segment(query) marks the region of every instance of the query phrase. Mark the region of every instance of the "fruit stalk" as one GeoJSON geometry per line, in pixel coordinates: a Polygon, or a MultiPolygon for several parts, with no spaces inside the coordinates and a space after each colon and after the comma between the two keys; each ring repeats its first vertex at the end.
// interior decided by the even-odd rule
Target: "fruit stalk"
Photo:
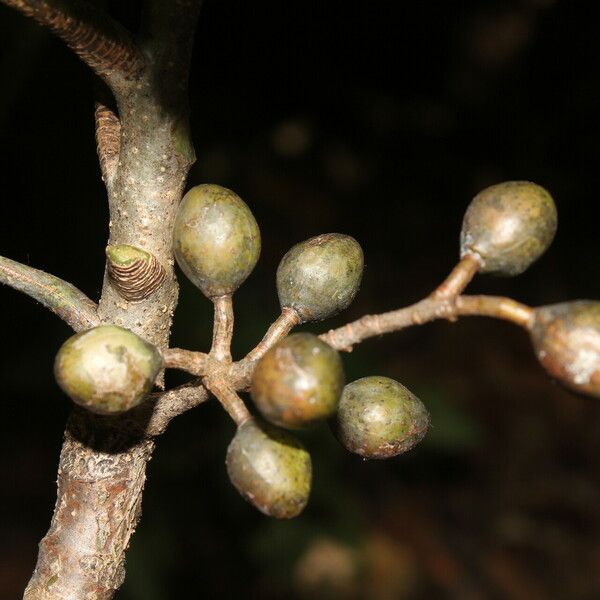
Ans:
{"type": "Polygon", "coordinates": [[[205,387],[213,393],[238,427],[248,420],[251,416],[247,408],[242,400],[235,391],[223,380],[219,377],[206,377],[203,381],[205,387]]]}
{"type": "Polygon", "coordinates": [[[531,328],[532,323],[533,309],[510,298],[487,296],[465,296],[458,296],[455,301],[455,308],[456,316],[484,316],[508,321],[527,330],[531,328]]]}
{"type": "Polygon", "coordinates": [[[451,298],[460,294],[468,285],[479,270],[481,266],[481,259],[478,254],[470,252],[463,257],[447,277],[432,294],[432,297],[438,299],[451,298]]]}
{"type": "Polygon", "coordinates": [[[212,298],[214,306],[214,315],[213,338],[210,354],[215,360],[228,363],[231,363],[231,342],[233,333],[234,319],[232,296],[229,294],[220,296],[212,298]]]}
{"type": "Polygon", "coordinates": [[[280,315],[269,328],[264,336],[257,346],[250,351],[245,357],[244,361],[253,362],[258,360],[274,345],[279,341],[286,337],[293,328],[300,323],[300,318],[295,310],[291,308],[283,308],[280,315]]]}

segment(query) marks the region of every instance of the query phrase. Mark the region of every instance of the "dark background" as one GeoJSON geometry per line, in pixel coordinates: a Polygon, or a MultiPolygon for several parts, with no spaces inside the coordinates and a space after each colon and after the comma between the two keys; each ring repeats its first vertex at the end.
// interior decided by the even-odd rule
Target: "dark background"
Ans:
{"type": "MultiPolygon", "coordinates": [[[[200,19],[191,78],[192,128],[198,159],[188,183],[214,182],[233,188],[251,207],[261,227],[264,251],[255,272],[235,297],[237,326],[234,347],[237,358],[252,347],[278,312],[274,275],[278,260],[293,243],[322,232],[338,231],[354,235],[365,249],[366,267],[362,288],[352,308],[316,331],[364,314],[399,307],[428,294],[454,265],[461,219],[468,200],[484,186],[507,179],[530,179],[547,187],[557,200],[560,226],[554,244],[542,260],[517,279],[477,279],[472,291],[508,295],[533,305],[578,298],[599,298],[597,113],[600,102],[600,40],[592,2],[557,0],[444,2],[207,0],[200,19]]],[[[457,324],[441,322],[364,343],[345,359],[348,380],[375,373],[397,378],[418,394],[431,411],[433,425],[426,440],[410,453],[393,460],[365,462],[344,452],[324,426],[301,435],[314,454],[314,487],[310,505],[300,518],[287,522],[270,521],[243,502],[227,480],[223,457],[234,427],[214,402],[175,420],[161,440],[149,470],[143,517],[129,554],[127,580],[118,597],[124,600],[205,597],[387,599],[454,598],[590,599],[600,597],[600,406],[597,400],[574,396],[550,381],[536,363],[525,335],[510,324],[467,318],[457,324]]],[[[60,42],[21,16],[0,5],[0,253],[65,278],[97,299],[101,285],[109,215],[95,155],[90,73],[60,42]]],[[[37,543],[47,529],[55,498],[56,465],[69,404],[52,379],[53,357],[70,332],[62,322],[13,290],[1,288],[2,413],[0,433],[0,598],[18,598],[34,565],[37,543]]],[[[210,344],[211,305],[181,277],[182,290],[172,344],[205,350],[210,344]]],[[[114,3],[120,19],[133,26],[138,3],[114,3]]]]}

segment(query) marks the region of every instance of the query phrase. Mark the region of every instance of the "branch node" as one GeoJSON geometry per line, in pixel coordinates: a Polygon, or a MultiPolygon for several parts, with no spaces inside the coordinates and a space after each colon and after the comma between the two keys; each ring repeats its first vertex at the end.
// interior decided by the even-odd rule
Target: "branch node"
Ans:
{"type": "Polygon", "coordinates": [[[95,127],[97,150],[103,180],[107,186],[111,185],[114,178],[119,159],[121,126],[120,121],[116,113],[107,106],[101,102],[97,102],[95,106],[95,127]]]}
{"type": "Polygon", "coordinates": [[[431,298],[438,299],[447,299],[455,297],[464,291],[464,290],[482,266],[483,262],[479,254],[472,252],[467,252],[461,259],[446,279],[431,295],[431,298]]]}
{"type": "Polygon", "coordinates": [[[133,302],[140,301],[150,296],[158,290],[166,278],[166,271],[154,255],[134,246],[124,244],[112,246],[109,245],[106,249],[108,275],[120,295],[125,299],[133,302]]]}
{"type": "Polygon", "coordinates": [[[207,389],[216,397],[238,427],[251,418],[251,415],[242,399],[238,395],[235,390],[219,377],[209,377],[204,377],[203,382],[207,389]]]}

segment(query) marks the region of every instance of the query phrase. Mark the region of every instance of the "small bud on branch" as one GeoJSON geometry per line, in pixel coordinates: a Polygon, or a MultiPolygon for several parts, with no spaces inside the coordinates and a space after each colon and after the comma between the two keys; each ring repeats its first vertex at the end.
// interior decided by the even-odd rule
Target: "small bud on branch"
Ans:
{"type": "Polygon", "coordinates": [[[165,270],[155,256],[139,248],[124,244],[122,245],[110,246],[106,247],[107,265],[107,272],[115,287],[123,298],[133,302],[142,300],[153,294],[164,282],[166,275],[165,270]]]}
{"type": "Polygon", "coordinates": [[[97,102],[95,108],[95,128],[97,151],[103,180],[108,187],[112,184],[117,166],[120,149],[120,144],[121,126],[119,118],[114,111],[102,102],[97,102]]]}

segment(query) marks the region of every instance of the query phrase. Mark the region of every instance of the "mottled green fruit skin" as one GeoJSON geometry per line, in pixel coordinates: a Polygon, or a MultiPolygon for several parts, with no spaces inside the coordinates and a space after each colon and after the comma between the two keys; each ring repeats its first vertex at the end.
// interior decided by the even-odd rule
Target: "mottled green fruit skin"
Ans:
{"type": "Polygon", "coordinates": [[[578,392],[600,398],[600,301],[580,300],[541,307],[535,310],[531,335],[536,355],[541,363],[548,372],[566,386],[578,392]]]}
{"type": "Polygon", "coordinates": [[[248,206],[232,191],[217,185],[204,184],[194,187],[185,194],[177,212],[173,234],[173,246],[176,259],[184,274],[209,298],[233,293],[245,280],[253,270],[259,258],[261,247],[261,241],[259,228],[248,206]]]}
{"type": "Polygon", "coordinates": [[[129,330],[111,325],[103,325],[79,333],[71,337],[61,347],[55,359],[55,377],[61,388],[76,403],[95,413],[104,414],[117,414],[128,410],[139,404],[152,387],[155,379],[163,365],[161,356],[157,349],[129,330]]]}
{"type": "Polygon", "coordinates": [[[240,425],[228,448],[226,462],[229,478],[240,494],[263,513],[269,516],[281,519],[292,518],[300,514],[307,504],[311,489],[312,471],[310,455],[301,443],[289,433],[256,419],[252,418],[240,425]]]}
{"type": "Polygon", "coordinates": [[[367,458],[385,459],[408,451],[424,437],[429,427],[429,414],[421,401],[399,382],[383,376],[370,376],[355,381],[345,386],[338,408],[337,416],[333,426],[335,434],[343,445],[350,451],[367,458]]]}
{"type": "Polygon", "coordinates": [[[364,264],[362,248],[354,238],[343,234],[331,233],[321,235],[302,242],[291,248],[281,261],[277,273],[277,286],[281,307],[293,308],[304,322],[325,319],[345,309],[353,300],[360,286],[364,264]]]}
{"type": "Polygon", "coordinates": [[[258,363],[253,374],[251,393],[254,403],[263,416],[272,423],[287,428],[301,428],[330,417],[335,413],[344,385],[344,373],[341,359],[337,351],[311,333],[297,333],[289,336],[270,349],[258,363]]]}
{"type": "Polygon", "coordinates": [[[524,181],[514,181],[502,183],[486,188],[473,199],[465,214],[461,234],[461,257],[472,252],[478,253],[484,262],[479,272],[505,276],[513,276],[522,273],[545,252],[553,240],[557,227],[557,211],[551,195],[542,187],[533,183],[524,181]]]}

